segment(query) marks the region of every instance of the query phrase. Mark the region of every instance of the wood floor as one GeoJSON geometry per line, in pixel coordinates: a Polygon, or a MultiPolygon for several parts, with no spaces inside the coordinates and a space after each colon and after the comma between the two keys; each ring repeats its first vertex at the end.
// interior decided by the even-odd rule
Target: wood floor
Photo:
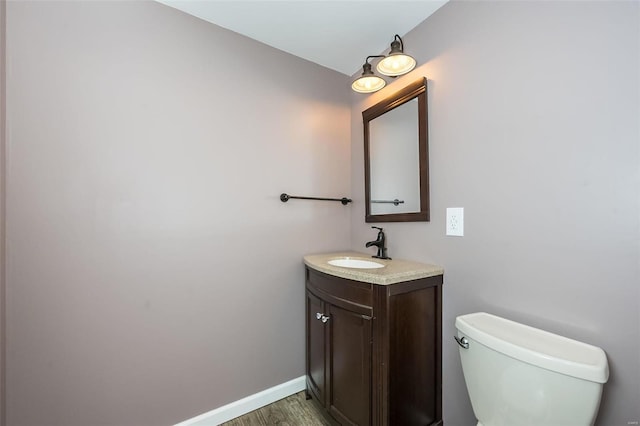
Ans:
{"type": "Polygon", "coordinates": [[[313,403],[305,399],[305,393],[303,391],[264,407],[222,424],[221,426],[265,426],[269,425],[290,426],[330,426],[330,423],[326,421],[313,403]]]}

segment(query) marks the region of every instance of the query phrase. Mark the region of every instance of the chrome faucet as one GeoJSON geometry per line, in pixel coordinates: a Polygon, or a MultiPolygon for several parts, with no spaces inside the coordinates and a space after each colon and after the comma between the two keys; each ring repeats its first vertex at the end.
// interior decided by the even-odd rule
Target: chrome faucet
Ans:
{"type": "Polygon", "coordinates": [[[386,239],[383,230],[383,228],[372,226],[373,229],[378,229],[379,231],[376,240],[368,242],[365,245],[366,248],[373,246],[377,246],[377,254],[373,256],[373,258],[386,259],[391,260],[391,258],[387,256],[387,248],[385,247],[385,243],[386,239]]]}

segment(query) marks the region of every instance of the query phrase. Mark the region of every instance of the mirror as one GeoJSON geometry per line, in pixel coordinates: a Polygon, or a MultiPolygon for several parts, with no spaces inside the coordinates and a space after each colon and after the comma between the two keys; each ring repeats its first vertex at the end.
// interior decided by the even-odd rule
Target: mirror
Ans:
{"type": "Polygon", "coordinates": [[[366,222],[396,222],[429,221],[429,196],[428,135],[426,78],[422,78],[371,107],[363,112],[365,163],[365,184],[366,222]]]}

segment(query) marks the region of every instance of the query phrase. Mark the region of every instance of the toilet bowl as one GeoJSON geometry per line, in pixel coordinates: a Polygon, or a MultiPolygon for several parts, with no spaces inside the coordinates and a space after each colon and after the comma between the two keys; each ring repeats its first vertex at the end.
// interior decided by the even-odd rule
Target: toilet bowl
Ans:
{"type": "Polygon", "coordinates": [[[473,410],[479,426],[578,426],[593,425],[599,408],[603,385],[607,382],[609,373],[606,355],[601,348],[586,344],[489,314],[481,312],[457,317],[455,322],[463,372],[473,410]]]}

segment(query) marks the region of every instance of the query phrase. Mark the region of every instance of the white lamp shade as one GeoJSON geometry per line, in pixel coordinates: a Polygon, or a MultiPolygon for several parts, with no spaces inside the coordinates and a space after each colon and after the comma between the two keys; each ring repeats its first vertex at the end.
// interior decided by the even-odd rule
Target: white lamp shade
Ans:
{"type": "Polygon", "coordinates": [[[353,90],[360,93],[370,93],[375,92],[383,88],[387,83],[381,78],[377,76],[373,75],[364,75],[359,78],[353,82],[352,87],[353,90]]]}
{"type": "Polygon", "coordinates": [[[388,76],[398,76],[406,74],[415,68],[416,62],[414,58],[403,53],[399,53],[397,54],[391,54],[380,61],[377,65],[377,71],[382,74],[388,76]]]}

